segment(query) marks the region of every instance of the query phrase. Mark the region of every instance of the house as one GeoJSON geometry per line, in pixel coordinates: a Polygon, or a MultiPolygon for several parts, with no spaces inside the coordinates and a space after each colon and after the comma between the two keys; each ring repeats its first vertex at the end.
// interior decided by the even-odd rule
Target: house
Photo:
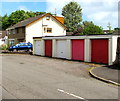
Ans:
{"type": "Polygon", "coordinates": [[[116,30],[112,33],[115,35],[120,35],[120,30],[116,30]]]}
{"type": "Polygon", "coordinates": [[[104,34],[109,34],[110,32],[110,30],[103,30],[104,34]]]}
{"type": "Polygon", "coordinates": [[[66,29],[67,29],[64,24],[64,18],[62,17],[54,16],[49,13],[46,13],[46,14],[35,16],[37,17],[33,17],[22,21],[8,28],[7,29],[8,34],[9,32],[8,37],[10,45],[11,44],[15,44],[21,42],[29,42],[33,43],[33,37],[37,37],[50,36],[65,36],[66,34],[66,29]]]}
{"type": "Polygon", "coordinates": [[[0,31],[0,45],[4,44],[8,44],[8,40],[7,31],[0,31]]]}

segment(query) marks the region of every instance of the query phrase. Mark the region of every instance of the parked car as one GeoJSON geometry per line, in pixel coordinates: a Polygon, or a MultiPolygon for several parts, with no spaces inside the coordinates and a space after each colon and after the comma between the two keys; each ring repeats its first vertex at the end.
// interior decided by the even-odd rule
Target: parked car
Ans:
{"type": "Polygon", "coordinates": [[[16,51],[23,50],[31,52],[33,48],[33,47],[32,43],[27,42],[29,43],[22,42],[20,43],[19,43],[13,46],[10,46],[8,50],[11,51],[16,51]]]}

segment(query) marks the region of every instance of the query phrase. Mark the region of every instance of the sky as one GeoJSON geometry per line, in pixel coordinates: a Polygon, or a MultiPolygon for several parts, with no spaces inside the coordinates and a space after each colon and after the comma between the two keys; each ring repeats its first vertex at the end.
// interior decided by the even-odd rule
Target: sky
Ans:
{"type": "Polygon", "coordinates": [[[110,23],[113,30],[116,27],[118,27],[118,4],[119,0],[1,0],[0,5],[0,15],[8,14],[8,15],[17,10],[33,11],[48,12],[55,13],[55,8],[56,10],[57,15],[61,16],[62,8],[71,1],[75,1],[76,2],[81,6],[82,10],[82,17],[83,21],[92,21],[97,25],[103,27],[103,29],[108,29],[108,23],[110,23]]]}

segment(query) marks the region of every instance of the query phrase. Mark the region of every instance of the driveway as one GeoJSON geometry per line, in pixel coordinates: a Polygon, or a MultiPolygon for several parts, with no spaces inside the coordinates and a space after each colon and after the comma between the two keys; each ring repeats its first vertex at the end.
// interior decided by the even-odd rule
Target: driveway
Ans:
{"type": "Polygon", "coordinates": [[[113,85],[108,84],[97,80],[90,77],[88,73],[88,69],[95,65],[81,62],[72,61],[57,59],[50,58],[37,56],[27,55],[11,55],[7,54],[9,55],[2,55],[2,83],[3,91],[2,95],[3,99],[54,99],[80,99],[84,100],[89,99],[118,99],[118,87],[113,85]]]}

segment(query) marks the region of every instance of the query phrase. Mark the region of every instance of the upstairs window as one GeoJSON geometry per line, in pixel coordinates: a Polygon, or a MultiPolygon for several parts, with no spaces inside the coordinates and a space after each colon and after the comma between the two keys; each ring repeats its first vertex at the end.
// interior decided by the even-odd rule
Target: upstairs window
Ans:
{"type": "Polygon", "coordinates": [[[50,16],[46,16],[46,20],[50,20],[50,16]]]}
{"type": "Polygon", "coordinates": [[[47,33],[52,33],[52,28],[47,28],[47,33]]]}
{"type": "Polygon", "coordinates": [[[19,29],[20,28],[16,29],[16,32],[19,33],[20,32],[19,29]]]}
{"type": "Polygon", "coordinates": [[[22,28],[22,33],[25,33],[25,28],[22,28]]]}

